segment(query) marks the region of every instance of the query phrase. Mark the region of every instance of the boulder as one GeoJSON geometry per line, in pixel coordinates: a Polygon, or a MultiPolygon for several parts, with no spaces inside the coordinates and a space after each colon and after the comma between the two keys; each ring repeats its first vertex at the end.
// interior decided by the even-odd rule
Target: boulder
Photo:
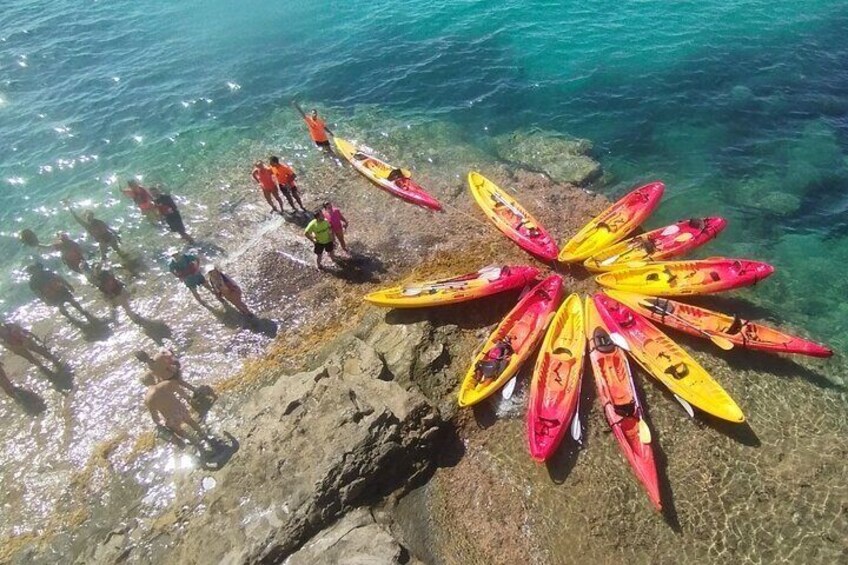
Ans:
{"type": "Polygon", "coordinates": [[[535,130],[527,132],[520,131],[494,138],[496,152],[500,158],[520,165],[526,168],[543,172],[555,181],[580,186],[587,185],[600,177],[602,172],[600,164],[588,156],[593,146],[588,140],[565,138],[553,132],[535,130]]]}

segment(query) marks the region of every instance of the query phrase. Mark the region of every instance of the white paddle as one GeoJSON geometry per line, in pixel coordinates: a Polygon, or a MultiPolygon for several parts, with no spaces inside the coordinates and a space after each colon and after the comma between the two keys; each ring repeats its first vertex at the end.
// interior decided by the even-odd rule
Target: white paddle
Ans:
{"type": "Polygon", "coordinates": [[[676,394],[674,394],[675,399],[681,404],[686,412],[690,416],[688,417],[694,418],[694,411],[691,405],[686,401],[680,397],[676,394]]]}

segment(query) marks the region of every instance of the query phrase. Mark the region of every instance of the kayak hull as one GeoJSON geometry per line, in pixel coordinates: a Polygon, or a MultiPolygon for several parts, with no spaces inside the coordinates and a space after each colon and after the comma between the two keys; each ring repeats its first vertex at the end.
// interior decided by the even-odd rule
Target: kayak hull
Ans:
{"type": "Polygon", "coordinates": [[[775,271],[772,266],[763,262],[722,258],[701,260],[664,262],[653,263],[635,268],[628,268],[607,272],[595,277],[596,282],[602,286],[615,290],[639,293],[655,296],[680,296],[704,294],[726,291],[755,284],[771,275],[775,271]]]}
{"type": "Polygon", "coordinates": [[[392,195],[409,203],[428,209],[439,211],[443,210],[441,203],[410,178],[404,178],[393,181],[388,180],[387,175],[396,168],[371,155],[342,138],[334,137],[334,143],[339,153],[359,172],[380,188],[392,195]]]}
{"type": "Polygon", "coordinates": [[[593,271],[608,271],[627,267],[637,263],[666,260],[682,256],[694,249],[703,245],[718,235],[726,226],[726,220],[719,217],[706,217],[708,218],[686,220],[636,236],[604,249],[584,261],[586,268],[593,271]]]}
{"type": "Polygon", "coordinates": [[[578,294],[571,294],[555,314],[544,337],[531,382],[527,419],[527,429],[529,449],[532,458],[539,462],[545,461],[554,453],[573,421],[579,402],[584,361],[585,337],[583,303],[578,294]]]}
{"type": "Polygon", "coordinates": [[[415,282],[374,292],[365,296],[364,300],[381,307],[398,308],[416,308],[449,305],[464,302],[519,288],[531,283],[537,277],[539,270],[532,266],[520,265],[516,266],[488,267],[474,273],[450,278],[421,282],[415,282]]]}
{"type": "Polygon", "coordinates": [[[611,332],[616,332],[623,336],[630,348],[629,353],[645,371],[652,375],[674,394],[693,406],[715,417],[739,424],[745,419],[740,408],[725,390],[684,350],[653,325],[631,309],[602,293],[598,293],[594,295],[594,303],[602,319],[611,332]]]}
{"type": "Polygon", "coordinates": [[[624,196],[588,223],[562,247],[558,257],[559,262],[571,262],[582,261],[623,239],[643,222],[653,211],[659,203],[665,188],[662,182],[656,181],[635,189],[624,196]]]}
{"type": "Polygon", "coordinates": [[[524,250],[544,262],[551,262],[556,259],[558,252],[557,245],[551,236],[538,222],[533,216],[514,199],[492,182],[478,173],[471,171],[468,176],[468,184],[473,197],[489,220],[506,236],[524,250]]]}
{"type": "Polygon", "coordinates": [[[518,370],[526,359],[532,354],[542,337],[545,329],[562,299],[562,279],[557,275],[552,275],[539,283],[524,296],[501,322],[475,357],[460,386],[458,401],[461,407],[471,406],[481,402],[503,386],[518,370]],[[478,362],[484,361],[488,352],[495,346],[497,342],[507,336],[511,338],[514,351],[505,367],[492,378],[478,381],[476,377],[476,370],[478,362]]]}
{"type": "Polygon", "coordinates": [[[650,320],[698,337],[705,337],[702,331],[723,337],[735,345],[742,348],[777,353],[797,354],[823,358],[833,356],[833,351],[826,346],[795,336],[785,333],[773,328],[718,312],[672,300],[610,290],[606,290],[605,293],[650,320]],[[739,325],[739,330],[732,333],[727,331],[735,324],[739,325]]]}
{"type": "Polygon", "coordinates": [[[627,358],[623,351],[608,341],[609,331],[599,315],[591,298],[586,298],[586,336],[590,351],[589,355],[599,400],[603,409],[604,415],[622,452],[637,478],[642,484],[653,506],[660,512],[662,506],[657,469],[650,435],[643,440],[640,436],[639,427],[647,428],[640,399],[635,385],[627,358]],[[618,406],[632,406],[630,413],[615,409],[618,406]],[[604,348],[595,337],[599,335],[606,338],[604,348]]]}

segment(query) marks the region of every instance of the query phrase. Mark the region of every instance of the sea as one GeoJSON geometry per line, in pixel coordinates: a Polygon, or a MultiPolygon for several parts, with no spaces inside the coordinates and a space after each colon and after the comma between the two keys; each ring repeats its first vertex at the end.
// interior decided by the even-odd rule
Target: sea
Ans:
{"type": "MultiPolygon", "coordinates": [[[[615,198],[635,186],[658,179],[666,184],[666,197],[646,227],[658,227],[686,217],[721,215],[730,225],[702,256],[725,255],[769,261],[777,272],[745,295],[769,322],[785,324],[833,347],[838,358],[848,352],[848,78],[848,3],[843,1],[683,0],[677,2],[540,0],[308,1],[3,0],[0,25],[0,312],[27,325],[27,313],[39,313],[22,270],[34,257],[18,240],[20,230],[32,227],[45,242],[58,230],[79,232],[61,202],[90,209],[113,226],[161,272],[168,249],[119,192],[129,178],[162,185],[179,197],[189,230],[200,229],[221,206],[255,196],[245,181],[256,153],[271,150],[291,155],[311,149],[291,100],[321,108],[334,128],[343,133],[347,117],[356,116],[358,130],[385,137],[387,115],[395,123],[444,125],[414,131],[442,131],[441,147],[453,142],[491,153],[491,139],[517,131],[542,131],[590,141],[605,173],[587,189],[615,198]]],[[[50,432],[37,423],[5,434],[2,450],[21,462],[50,447],[50,432]],[[35,426],[38,444],[25,447],[35,426]]],[[[16,503],[49,514],[36,493],[22,494],[27,479],[16,473],[16,503]]],[[[97,437],[75,447],[66,444],[49,452],[85,462],[97,437]]],[[[114,340],[85,357],[127,355],[133,346],[124,340],[114,340]]],[[[3,535],[27,533],[37,527],[19,514],[19,523],[2,523],[3,535]]],[[[434,141],[423,135],[405,141],[424,150],[434,141]]],[[[54,424],[70,417],[71,405],[63,407],[54,424]]]]}

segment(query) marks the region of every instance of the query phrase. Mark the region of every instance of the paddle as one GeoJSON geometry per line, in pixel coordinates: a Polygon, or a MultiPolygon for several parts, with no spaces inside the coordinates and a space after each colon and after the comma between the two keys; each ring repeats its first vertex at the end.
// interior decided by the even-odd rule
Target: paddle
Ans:
{"type": "MultiPolygon", "coordinates": [[[[605,259],[598,264],[601,266],[608,266],[616,262],[637,250],[643,249],[638,245],[631,247],[627,250],[617,255],[614,255],[605,259]]],[[[690,240],[694,237],[690,232],[685,232],[673,239],[677,243],[684,243],[690,240]]],[[[651,254],[647,254],[647,257],[650,258],[651,254]]],[[[629,262],[627,266],[632,266],[629,262]]]]}
{"type": "Polygon", "coordinates": [[[651,443],[652,438],[650,429],[647,424],[644,420],[640,418],[638,422],[638,430],[639,438],[641,443],[646,444],[651,443]]]}
{"type": "Polygon", "coordinates": [[[510,210],[514,214],[518,217],[523,220],[525,219],[525,214],[519,210],[514,206],[507,201],[501,196],[495,192],[491,192],[492,197],[498,202],[510,210]]]}
{"type": "Polygon", "coordinates": [[[517,381],[517,377],[513,376],[505,385],[502,390],[502,398],[505,400],[509,400],[513,394],[516,386],[517,381]]]}
{"type": "Polygon", "coordinates": [[[482,286],[489,281],[477,279],[473,279],[466,281],[461,281],[430,284],[432,285],[426,285],[407,287],[402,290],[402,294],[406,296],[415,296],[419,295],[423,292],[435,289],[450,288],[454,288],[458,289],[463,288],[472,288],[478,286],[482,286]],[[476,282],[477,284],[472,284],[476,282]]]}
{"type": "Polygon", "coordinates": [[[628,352],[630,351],[630,347],[628,343],[624,337],[620,334],[616,332],[611,332],[613,333],[609,333],[610,341],[615,345],[621,349],[628,352]]]}
{"type": "Polygon", "coordinates": [[[676,394],[674,394],[674,398],[682,405],[684,409],[691,418],[694,418],[694,411],[691,405],[686,401],[676,394]]]}
{"type": "Polygon", "coordinates": [[[661,316],[668,316],[680,322],[696,331],[707,338],[720,348],[727,351],[733,349],[734,345],[730,340],[721,336],[702,329],[685,319],[672,313],[653,303],[644,301],[639,301],[640,305],[661,316]]]}
{"type": "Polygon", "coordinates": [[[572,438],[577,442],[581,444],[582,434],[582,428],[580,420],[579,409],[579,398],[578,400],[578,404],[575,410],[575,415],[572,421],[570,429],[572,438]]]}

